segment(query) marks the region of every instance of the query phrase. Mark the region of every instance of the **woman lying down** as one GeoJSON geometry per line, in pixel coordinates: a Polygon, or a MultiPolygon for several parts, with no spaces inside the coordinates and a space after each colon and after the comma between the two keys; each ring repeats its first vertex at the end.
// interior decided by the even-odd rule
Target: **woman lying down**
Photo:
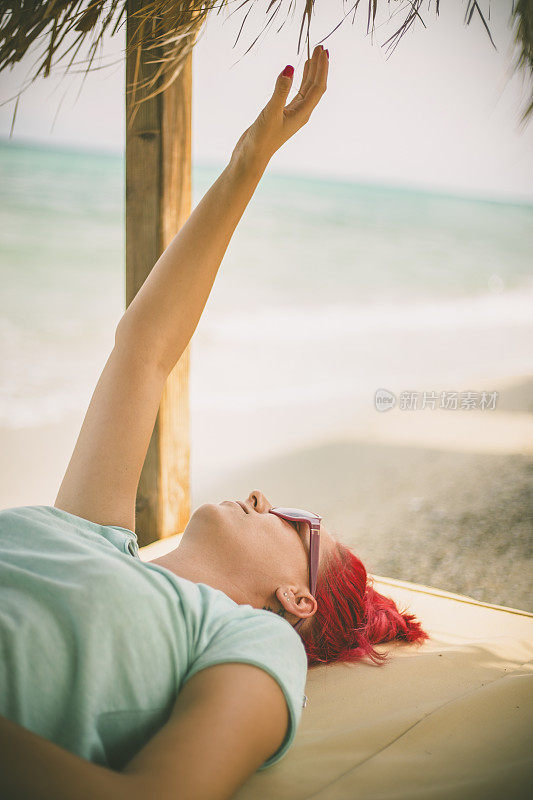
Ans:
{"type": "Polygon", "coordinates": [[[374,645],[395,639],[416,643],[427,637],[416,620],[372,589],[361,561],[322,526],[320,516],[304,510],[277,507],[258,490],[241,500],[202,505],[193,513],[177,549],[148,563],[140,562],[135,532],[136,491],[165,382],[195,330],[231,237],[273,154],[306,123],[326,90],[329,54],[319,45],[306,63],[300,90],[287,105],[294,70],[288,66],[277,78],[271,99],[236,144],[229,163],[167,248],[117,326],[115,344],[96,387],[54,506],[18,507],[0,512],[0,793],[1,797],[91,800],[157,798],[227,799],[256,771],[276,763],[290,748],[302,713],[307,666],[379,656],[374,645]]]}

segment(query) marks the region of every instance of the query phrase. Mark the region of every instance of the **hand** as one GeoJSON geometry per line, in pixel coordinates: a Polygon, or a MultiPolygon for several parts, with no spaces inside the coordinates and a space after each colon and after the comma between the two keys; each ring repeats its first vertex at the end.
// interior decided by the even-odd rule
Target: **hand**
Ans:
{"type": "Polygon", "coordinates": [[[241,136],[233,152],[232,158],[257,159],[268,161],[276,151],[306,123],[326,90],[329,61],[329,55],[320,44],[314,50],[311,59],[306,60],[300,89],[291,102],[286,105],[286,101],[292,86],[293,75],[287,76],[282,73],[277,78],[274,92],[271,98],[252,125],[241,136]]]}

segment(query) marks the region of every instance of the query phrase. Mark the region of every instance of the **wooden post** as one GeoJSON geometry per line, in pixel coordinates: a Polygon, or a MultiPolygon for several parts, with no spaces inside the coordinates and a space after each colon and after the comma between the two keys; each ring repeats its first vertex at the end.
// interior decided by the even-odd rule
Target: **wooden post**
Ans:
{"type": "MultiPolygon", "coordinates": [[[[191,120],[192,54],[188,57],[178,78],[163,92],[143,102],[135,108],[135,101],[140,98],[130,90],[135,78],[141,82],[151,75],[158,52],[152,49],[138,53],[127,47],[126,71],[126,306],[131,302],[160,255],[189,215],[191,208],[191,120]]],[[[136,529],[140,544],[144,545],[183,530],[190,516],[190,479],[189,472],[190,450],[188,378],[189,370],[189,351],[188,347],[167,381],[139,484],[136,507],[136,529]]],[[[127,41],[129,45],[139,21],[132,13],[143,5],[143,0],[128,0],[127,41]]]]}

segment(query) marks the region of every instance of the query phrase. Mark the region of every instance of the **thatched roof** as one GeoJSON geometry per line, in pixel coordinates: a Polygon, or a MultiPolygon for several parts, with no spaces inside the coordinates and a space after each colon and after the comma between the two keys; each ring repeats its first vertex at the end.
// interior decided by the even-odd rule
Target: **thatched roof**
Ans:
{"type": "MultiPolygon", "coordinates": [[[[252,7],[264,7],[266,24],[254,38],[246,52],[254,46],[265,29],[275,26],[278,31],[296,10],[296,0],[237,0],[230,4],[228,0],[0,0],[0,71],[19,62],[31,49],[37,60],[29,82],[40,76],[48,76],[53,68],[62,63],[68,69],[83,67],[84,71],[93,68],[106,33],[115,34],[128,21],[128,48],[140,54],[141,49],[153,52],[154,68],[149,85],[134,87],[135,95],[142,99],[150,94],[160,92],[178,76],[185,59],[190,52],[209,14],[218,13],[230,5],[245,12],[236,42],[240,38],[252,7]]],[[[533,75],[533,0],[513,0],[510,16],[514,29],[517,53],[515,68],[533,75]]],[[[405,15],[401,23],[382,45],[391,55],[403,36],[415,23],[424,25],[421,8],[424,0],[406,0],[403,8],[405,15]]],[[[305,42],[309,54],[312,17],[316,7],[327,0],[302,0],[303,9],[298,41],[298,53],[305,42]]],[[[489,24],[476,0],[467,0],[465,23],[469,25],[475,15],[480,19],[493,46],[489,24]]],[[[373,32],[378,8],[385,5],[385,0],[367,0],[367,32],[373,32]]],[[[347,19],[354,20],[362,0],[353,0],[348,10],[322,42],[347,19]]],[[[527,120],[533,111],[533,97],[523,114],[522,120],[527,120]]],[[[439,14],[439,0],[435,0],[435,14],[439,14]]]]}

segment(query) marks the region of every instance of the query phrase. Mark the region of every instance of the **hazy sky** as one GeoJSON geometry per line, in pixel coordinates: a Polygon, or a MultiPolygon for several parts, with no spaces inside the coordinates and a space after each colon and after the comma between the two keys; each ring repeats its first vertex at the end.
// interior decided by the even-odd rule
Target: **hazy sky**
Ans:
{"type": "MultiPolygon", "coordinates": [[[[408,5],[382,3],[381,25],[372,40],[366,33],[366,3],[361,1],[354,26],[350,15],[327,41],[331,57],[327,94],[307,125],[275,157],[270,169],[432,188],[484,196],[533,199],[533,119],[525,129],[519,129],[519,121],[530,87],[521,74],[510,77],[513,60],[512,31],[508,26],[512,0],[491,2],[491,31],[498,50],[494,50],[477,14],[469,26],[464,26],[465,1],[446,0],[437,19],[433,2],[421,12],[427,29],[418,21],[388,60],[381,44],[394,32],[408,5]],[[404,8],[388,21],[387,8],[404,8]]],[[[224,163],[240,135],[270,96],[277,73],[289,62],[296,66],[295,92],[301,76],[305,54],[296,51],[302,1],[298,3],[293,20],[277,33],[275,25],[247,55],[243,54],[264,23],[265,2],[249,16],[237,48],[232,48],[244,13],[212,15],[195,49],[193,83],[193,159],[224,163]]],[[[120,151],[124,143],[122,40],[120,36],[106,43],[105,61],[117,64],[88,76],[78,97],[81,77],[43,79],[30,88],[20,103],[14,138],[120,151]]],[[[353,4],[332,0],[318,3],[312,26],[312,46],[326,36],[353,4]]],[[[2,99],[9,97],[27,73],[30,61],[0,78],[2,99]]],[[[8,136],[13,104],[0,107],[0,136],[8,136]]]]}

